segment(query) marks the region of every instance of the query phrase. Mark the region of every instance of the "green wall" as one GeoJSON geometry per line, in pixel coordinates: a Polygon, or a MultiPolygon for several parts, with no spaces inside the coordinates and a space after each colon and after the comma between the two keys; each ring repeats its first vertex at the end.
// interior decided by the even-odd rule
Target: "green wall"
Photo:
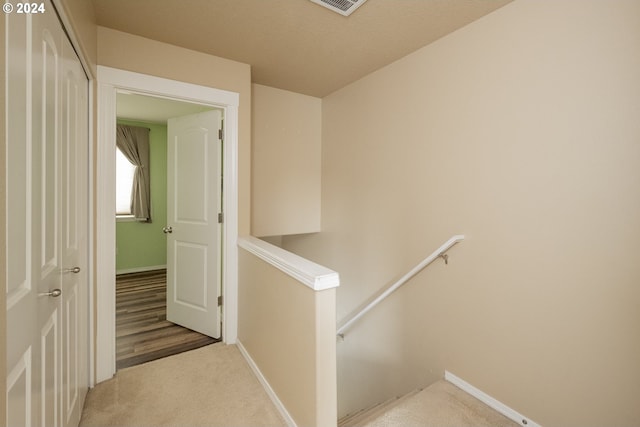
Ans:
{"type": "Polygon", "coordinates": [[[116,221],[116,272],[126,270],[166,265],[166,238],[161,229],[166,225],[167,217],[167,128],[165,124],[155,124],[117,119],[117,123],[122,124],[150,128],[150,170],[152,217],[152,223],[143,223],[131,221],[127,222],[116,221]]]}

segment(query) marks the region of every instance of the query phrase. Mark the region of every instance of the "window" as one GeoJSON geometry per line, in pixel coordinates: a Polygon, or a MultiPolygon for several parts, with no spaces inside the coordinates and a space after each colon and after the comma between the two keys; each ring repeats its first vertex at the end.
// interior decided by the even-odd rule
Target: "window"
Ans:
{"type": "Polygon", "coordinates": [[[116,124],[116,146],[118,150],[117,154],[123,157],[120,161],[122,168],[122,173],[119,165],[116,171],[117,179],[117,200],[116,215],[126,215],[133,218],[137,221],[151,223],[151,212],[149,170],[150,151],[149,136],[150,129],[141,127],[116,124]],[[127,194],[129,199],[127,204],[127,194]]]}
{"type": "Polygon", "coordinates": [[[133,178],[136,167],[130,162],[118,148],[116,148],[116,216],[128,216],[132,215],[131,206],[131,198],[133,186],[133,178]]]}

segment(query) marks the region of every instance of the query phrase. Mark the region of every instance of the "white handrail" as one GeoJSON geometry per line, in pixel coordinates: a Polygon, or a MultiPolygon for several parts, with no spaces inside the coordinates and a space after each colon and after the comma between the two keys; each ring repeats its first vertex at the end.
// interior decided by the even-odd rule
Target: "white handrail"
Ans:
{"type": "Polygon", "coordinates": [[[344,338],[344,332],[365,314],[385,299],[392,293],[398,289],[419,272],[430,264],[439,257],[443,257],[447,261],[446,251],[448,250],[457,243],[464,240],[464,235],[455,235],[448,240],[431,254],[383,292],[343,324],[337,331],[337,335],[344,338]]]}

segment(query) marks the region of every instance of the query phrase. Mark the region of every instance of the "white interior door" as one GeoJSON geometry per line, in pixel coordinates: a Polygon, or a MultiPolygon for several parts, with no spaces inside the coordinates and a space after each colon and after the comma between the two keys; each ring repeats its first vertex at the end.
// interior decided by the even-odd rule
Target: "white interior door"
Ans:
{"type": "Polygon", "coordinates": [[[38,138],[33,136],[32,97],[34,73],[32,33],[33,15],[15,15],[6,20],[7,46],[6,79],[12,83],[7,85],[6,109],[7,113],[7,256],[6,264],[7,296],[7,425],[22,425],[26,426],[49,423],[57,427],[57,395],[48,391],[56,389],[57,373],[56,362],[58,335],[60,330],[57,300],[37,297],[41,287],[51,284],[55,289],[56,283],[41,273],[42,257],[49,255],[33,249],[39,247],[41,223],[36,220],[40,210],[40,198],[36,196],[34,187],[39,186],[42,180],[35,173],[40,174],[40,158],[33,152],[39,143],[38,138]],[[43,359],[47,361],[43,366],[39,362],[43,359]]]}
{"type": "Polygon", "coordinates": [[[78,422],[88,383],[87,360],[87,278],[86,274],[87,250],[87,159],[88,82],[50,2],[46,2],[44,14],[13,15],[7,21],[7,77],[9,82],[6,102],[8,139],[7,144],[7,330],[7,425],[34,426],[76,426],[78,422]],[[82,273],[66,272],[70,265],[81,266],[82,273]]]}
{"type": "Polygon", "coordinates": [[[220,310],[218,304],[221,286],[220,278],[221,252],[221,228],[218,214],[222,213],[221,198],[221,184],[222,168],[221,159],[222,143],[219,137],[222,120],[222,113],[219,109],[168,120],[168,140],[167,197],[168,201],[167,216],[168,223],[165,231],[167,238],[167,320],[215,338],[220,338],[221,333],[220,310]]]}
{"type": "Polygon", "coordinates": [[[63,40],[63,50],[61,72],[61,129],[59,186],[60,190],[60,227],[62,278],[62,333],[61,381],[62,426],[78,426],[84,400],[88,387],[88,318],[88,204],[88,82],[81,65],[66,37],[63,40]]]}

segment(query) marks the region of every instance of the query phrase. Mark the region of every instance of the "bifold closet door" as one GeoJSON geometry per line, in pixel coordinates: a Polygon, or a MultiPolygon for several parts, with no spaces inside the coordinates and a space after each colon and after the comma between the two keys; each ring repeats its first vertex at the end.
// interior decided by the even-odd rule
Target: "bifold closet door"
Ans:
{"type": "Polygon", "coordinates": [[[42,14],[13,14],[7,18],[7,70],[8,86],[6,102],[8,139],[7,148],[7,413],[8,425],[76,426],[78,422],[88,382],[88,278],[87,274],[88,260],[88,187],[88,81],[51,4],[47,0],[42,14]]]}

